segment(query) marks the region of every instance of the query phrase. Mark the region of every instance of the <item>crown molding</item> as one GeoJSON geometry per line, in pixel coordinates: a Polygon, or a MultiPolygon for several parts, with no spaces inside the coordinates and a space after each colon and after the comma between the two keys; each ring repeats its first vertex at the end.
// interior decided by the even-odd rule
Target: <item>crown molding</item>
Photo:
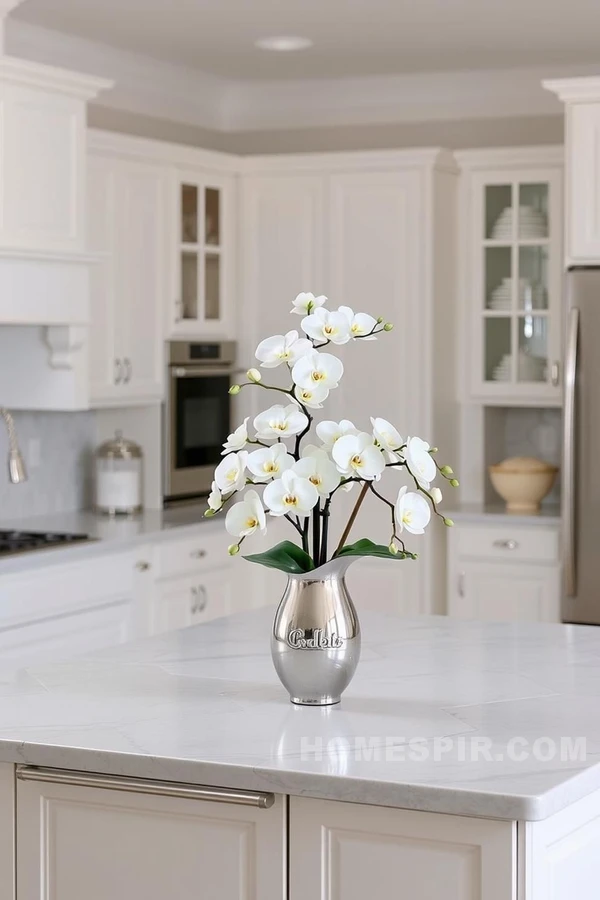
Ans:
{"type": "Polygon", "coordinates": [[[547,90],[557,95],[560,100],[564,102],[582,102],[597,101],[600,97],[600,77],[596,75],[589,77],[577,77],[561,79],[543,80],[543,87],[547,90]]]}
{"type": "Polygon", "coordinates": [[[367,171],[429,167],[436,170],[457,173],[458,169],[453,154],[449,151],[437,148],[411,148],[399,150],[333,152],[273,155],[261,155],[240,157],[238,165],[241,173],[267,173],[274,176],[317,171],[339,172],[363,170],[367,171]]]}
{"type": "Polygon", "coordinates": [[[466,169],[472,171],[489,169],[491,167],[496,167],[520,169],[529,166],[545,166],[561,168],[564,166],[564,146],[541,145],[542,146],[514,147],[464,150],[454,151],[454,157],[461,170],[466,169]]]}
{"type": "MultiPolygon", "coordinates": [[[[293,80],[289,81],[232,81],[100,43],[32,25],[9,17],[6,21],[6,45],[10,54],[41,63],[82,71],[115,81],[115,87],[101,97],[102,106],[228,133],[250,131],[381,124],[527,116],[562,115],[561,102],[551,93],[562,81],[543,82],[550,72],[544,67],[462,72],[409,74],[380,77],[293,80]]],[[[598,75],[600,65],[552,66],[555,78],[591,83],[581,76],[598,75]]]]}
{"type": "Polygon", "coordinates": [[[93,128],[87,128],[87,146],[92,153],[116,155],[126,159],[140,159],[145,161],[191,168],[200,167],[221,173],[237,173],[239,169],[239,157],[231,154],[156,140],[93,128]]]}
{"type": "Polygon", "coordinates": [[[111,79],[114,83],[113,89],[102,97],[102,105],[126,111],[217,130],[222,129],[222,111],[226,82],[214,76],[86,39],[33,25],[10,18],[6,22],[5,45],[11,55],[47,65],[88,72],[92,76],[111,79]]]}

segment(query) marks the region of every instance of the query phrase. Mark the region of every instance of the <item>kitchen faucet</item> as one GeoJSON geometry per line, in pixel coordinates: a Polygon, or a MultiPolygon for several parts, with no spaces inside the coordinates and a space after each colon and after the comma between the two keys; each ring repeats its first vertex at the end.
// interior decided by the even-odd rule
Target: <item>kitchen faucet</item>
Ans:
{"type": "Polygon", "coordinates": [[[9,411],[5,407],[0,407],[0,416],[4,421],[8,435],[9,445],[8,468],[10,481],[14,484],[18,484],[27,480],[27,474],[23,458],[18,443],[13,417],[9,411]]]}

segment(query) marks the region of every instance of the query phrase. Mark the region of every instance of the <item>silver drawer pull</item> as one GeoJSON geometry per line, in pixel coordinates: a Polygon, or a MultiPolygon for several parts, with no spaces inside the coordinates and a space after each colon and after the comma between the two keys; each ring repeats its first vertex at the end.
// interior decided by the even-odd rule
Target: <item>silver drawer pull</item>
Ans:
{"type": "Polygon", "coordinates": [[[146,571],[148,571],[151,567],[150,563],[145,561],[138,561],[135,565],[136,570],[137,570],[141,572],[146,571]]]}
{"type": "Polygon", "coordinates": [[[206,557],[207,553],[204,549],[198,549],[191,551],[190,556],[190,557],[196,559],[201,559],[205,557],[206,557]]]}
{"type": "Polygon", "coordinates": [[[177,783],[164,782],[145,779],[130,778],[22,765],[16,767],[16,776],[18,780],[105,789],[186,799],[197,799],[255,807],[266,809],[273,805],[275,797],[273,793],[248,791],[202,786],[193,786],[177,783]]]}
{"type": "Polygon", "coordinates": [[[501,539],[493,541],[493,546],[502,549],[513,550],[517,549],[519,545],[517,541],[513,539],[501,539]]]}

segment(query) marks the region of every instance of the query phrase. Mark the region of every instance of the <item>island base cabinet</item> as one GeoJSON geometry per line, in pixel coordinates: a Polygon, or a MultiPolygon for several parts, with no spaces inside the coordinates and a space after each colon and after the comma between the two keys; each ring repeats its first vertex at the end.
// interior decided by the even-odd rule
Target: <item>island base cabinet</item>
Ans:
{"type": "Polygon", "coordinates": [[[17,866],[18,900],[168,900],[282,900],[285,888],[285,798],[278,796],[270,809],[197,799],[185,799],[101,788],[17,780],[17,866]]]}
{"type": "Polygon", "coordinates": [[[300,798],[290,798],[290,900],[389,900],[394,897],[416,900],[516,900],[516,823],[506,822],[300,798]]]}

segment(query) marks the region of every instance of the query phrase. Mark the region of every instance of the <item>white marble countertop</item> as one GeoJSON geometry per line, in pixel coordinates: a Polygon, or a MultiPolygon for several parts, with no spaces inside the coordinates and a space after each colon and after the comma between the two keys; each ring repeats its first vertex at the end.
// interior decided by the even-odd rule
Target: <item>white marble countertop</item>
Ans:
{"type": "Polygon", "coordinates": [[[90,541],[8,556],[0,558],[0,574],[19,572],[54,564],[61,564],[75,559],[100,553],[111,552],[150,540],[169,538],[175,528],[180,535],[186,529],[191,531],[199,528],[224,530],[222,520],[204,518],[205,502],[201,502],[160,510],[145,510],[138,515],[130,517],[109,517],[86,510],[22,518],[0,519],[0,529],[14,529],[22,531],[85,534],[90,537],[90,541]]]}
{"type": "Polygon", "coordinates": [[[294,794],[438,812],[511,819],[543,819],[600,786],[600,628],[576,626],[472,622],[435,617],[406,620],[371,614],[363,616],[363,656],[356,675],[339,706],[321,709],[291,706],[270,664],[269,637],[273,610],[264,608],[63,663],[25,670],[0,681],[0,761],[294,794]],[[548,755],[563,739],[584,739],[586,758],[571,760],[548,755]]]}
{"type": "Polygon", "coordinates": [[[508,512],[504,504],[487,504],[466,503],[453,506],[443,507],[443,513],[457,523],[462,522],[466,523],[483,524],[506,525],[511,523],[516,525],[547,526],[560,526],[561,513],[559,504],[542,505],[538,514],[517,514],[508,512]]]}

